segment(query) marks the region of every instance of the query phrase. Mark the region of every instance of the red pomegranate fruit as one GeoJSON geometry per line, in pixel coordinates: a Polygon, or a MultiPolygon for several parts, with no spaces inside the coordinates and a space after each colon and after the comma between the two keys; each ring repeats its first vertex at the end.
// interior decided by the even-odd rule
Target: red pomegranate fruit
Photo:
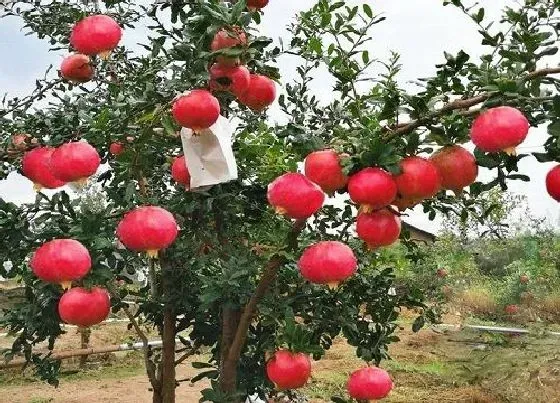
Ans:
{"type": "Polygon", "coordinates": [[[502,106],[489,109],[480,114],[474,121],[472,126],[470,135],[473,142],[481,151],[493,153],[503,151],[509,154],[515,154],[515,148],[524,141],[528,133],[530,125],[527,119],[518,109],[507,106],[502,106]]]}
{"type": "Polygon", "coordinates": [[[30,261],[30,266],[37,277],[44,281],[51,283],[59,283],[65,288],[69,288],[72,282],[81,279],[88,273],[91,268],[92,263],[90,255],[87,249],[78,241],[71,239],[56,239],[45,243],[35,251],[30,261]]]}
{"type": "Polygon", "coordinates": [[[308,355],[301,353],[295,353],[285,350],[278,350],[266,364],[266,370],[269,380],[275,384],[276,388],[281,390],[296,389],[304,386],[308,380],[311,374],[311,361],[308,355]]]}
{"type": "Polygon", "coordinates": [[[248,0],[247,3],[247,5],[248,9],[253,11],[255,10],[259,10],[265,7],[269,2],[269,0],[248,0]]]}
{"type": "Polygon", "coordinates": [[[229,91],[235,95],[238,94],[243,93],[248,89],[250,82],[250,72],[245,66],[229,66],[216,63],[210,67],[210,88],[214,91],[229,91]]]}
{"type": "Polygon", "coordinates": [[[388,373],[383,369],[375,367],[369,367],[355,371],[351,374],[347,384],[347,389],[351,397],[357,400],[372,401],[386,398],[393,388],[393,383],[388,373]]]}
{"type": "Polygon", "coordinates": [[[507,315],[514,315],[518,313],[519,309],[518,305],[512,304],[505,306],[504,310],[507,315]]]}
{"type": "Polygon", "coordinates": [[[394,178],[397,185],[399,195],[405,199],[416,200],[420,200],[432,197],[441,189],[441,176],[437,168],[434,163],[424,158],[416,156],[412,156],[403,159],[400,163],[400,167],[401,173],[394,178]]]}
{"type": "Polygon", "coordinates": [[[178,124],[184,127],[189,128],[196,132],[201,131],[210,127],[216,122],[220,114],[220,105],[218,100],[207,90],[198,89],[189,92],[181,96],[174,101],[172,109],[172,113],[174,118],[178,124]]]}
{"type": "Polygon", "coordinates": [[[121,154],[124,150],[125,148],[123,144],[119,142],[114,142],[110,144],[109,151],[111,154],[116,156],[117,155],[121,154]]]}
{"type": "Polygon", "coordinates": [[[122,36],[122,29],[114,19],[106,15],[91,15],[81,20],[73,27],[70,39],[71,45],[80,53],[87,55],[98,55],[105,59],[118,44],[122,36]]]}
{"type": "Polygon", "coordinates": [[[70,182],[85,183],[88,177],[94,174],[97,170],[100,164],[101,159],[96,149],[86,142],[80,141],[78,142],[72,142],[63,144],[53,152],[50,163],[51,170],[54,176],[60,180],[70,182]]]}
{"type": "Polygon", "coordinates": [[[287,173],[279,177],[269,184],[267,194],[268,201],[275,209],[278,214],[282,214],[294,219],[304,219],[308,218],[318,211],[322,206],[324,202],[325,196],[320,187],[313,183],[303,175],[299,173],[287,173]]]}
{"type": "Polygon", "coordinates": [[[321,151],[316,151],[311,153],[305,158],[304,167],[305,176],[313,182],[320,186],[324,192],[330,195],[334,194],[335,191],[343,189],[346,185],[348,181],[348,177],[343,172],[340,160],[340,156],[333,150],[325,150],[321,151]]]}
{"type": "Polygon", "coordinates": [[[521,284],[528,284],[529,282],[529,276],[525,274],[524,274],[520,276],[519,280],[521,284]]]}
{"type": "Polygon", "coordinates": [[[127,213],[118,225],[116,232],[119,239],[127,248],[137,251],[144,251],[151,257],[156,258],[159,250],[167,248],[173,243],[177,236],[178,232],[177,224],[172,214],[165,209],[155,206],[141,206],[127,213]]]}
{"type": "MultiPolygon", "coordinates": [[[[221,50],[238,46],[247,46],[247,36],[243,29],[237,26],[227,28],[223,28],[216,33],[211,43],[211,51],[214,52],[221,50]]],[[[217,62],[225,66],[234,66],[239,64],[239,57],[230,57],[221,55],[216,58],[217,62]]]]}
{"type": "Polygon", "coordinates": [[[110,310],[110,296],[106,289],[98,287],[94,287],[90,290],[80,287],[76,287],[66,292],[61,298],[58,305],[58,310],[60,318],[66,323],[82,327],[89,327],[101,323],[108,317],[110,310]]]}
{"type": "Polygon", "coordinates": [[[52,154],[56,149],[49,147],[38,147],[25,153],[22,160],[22,170],[24,175],[34,183],[34,189],[38,191],[42,188],[53,189],[63,186],[65,182],[55,177],[50,167],[52,154]]]}
{"type": "Polygon", "coordinates": [[[399,217],[387,209],[385,209],[367,213],[363,212],[358,215],[357,220],[357,236],[367,244],[370,249],[373,249],[384,246],[389,246],[398,240],[401,229],[401,223],[399,217]]]}
{"type": "Polygon", "coordinates": [[[64,59],[61,65],[60,72],[62,77],[67,80],[71,82],[82,83],[90,81],[94,74],[94,70],[90,62],[89,56],[82,54],[74,54],[69,56],[64,59]]]}
{"type": "Polygon", "coordinates": [[[546,187],[547,191],[552,198],[560,203],[560,164],[551,169],[548,173],[546,177],[546,187]]]}
{"type": "Polygon", "coordinates": [[[255,111],[259,111],[263,110],[272,104],[276,98],[276,89],[275,82],[266,76],[255,74],[250,74],[250,82],[248,88],[244,93],[236,94],[240,103],[255,111]]]}
{"type": "Polygon", "coordinates": [[[171,169],[172,176],[175,181],[180,184],[184,186],[188,190],[190,187],[190,174],[187,167],[185,157],[181,156],[174,159],[171,169]]]}
{"type": "Polygon", "coordinates": [[[299,271],[303,277],[313,283],[320,284],[325,284],[332,288],[336,288],[342,282],[354,274],[357,268],[357,260],[351,248],[341,242],[335,241],[321,241],[305,249],[298,262],[299,271]]]}
{"type": "Polygon", "coordinates": [[[362,211],[367,212],[385,207],[392,203],[395,199],[397,195],[397,186],[391,174],[380,168],[368,167],[351,176],[348,185],[348,190],[350,197],[353,201],[361,206],[362,211]]]}
{"type": "Polygon", "coordinates": [[[429,158],[436,166],[441,176],[443,189],[451,190],[456,194],[461,194],[463,188],[471,185],[476,180],[478,173],[478,168],[475,157],[468,151],[462,147],[457,145],[443,147],[429,158]]]}

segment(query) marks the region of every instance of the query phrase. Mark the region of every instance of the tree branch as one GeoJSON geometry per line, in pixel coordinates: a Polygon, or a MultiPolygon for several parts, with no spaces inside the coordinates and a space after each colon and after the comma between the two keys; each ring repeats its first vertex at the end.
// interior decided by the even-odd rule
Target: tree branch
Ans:
{"type": "MultiPolygon", "coordinates": [[[[231,362],[237,362],[240,356],[246,341],[248,330],[259,303],[265,295],[271,285],[275,281],[279,269],[286,261],[285,257],[276,255],[270,259],[260,280],[254,293],[247,304],[240,318],[236,333],[228,353],[227,360],[231,362]]],[[[305,220],[296,220],[287,238],[288,249],[293,251],[297,246],[297,240],[298,236],[305,227],[305,220]]]]}
{"type": "MultiPolygon", "coordinates": [[[[488,92],[466,99],[457,99],[446,104],[441,108],[434,111],[416,120],[397,125],[393,128],[389,127],[384,128],[382,132],[388,134],[388,137],[393,137],[409,133],[429,122],[452,111],[457,110],[468,109],[489,99],[494,93],[490,92],[488,92]]],[[[526,76],[522,78],[522,81],[529,81],[538,78],[546,77],[546,76],[560,73],[560,67],[554,68],[546,68],[528,73],[526,76]]],[[[466,113],[466,115],[470,115],[470,113],[466,113]]]]}

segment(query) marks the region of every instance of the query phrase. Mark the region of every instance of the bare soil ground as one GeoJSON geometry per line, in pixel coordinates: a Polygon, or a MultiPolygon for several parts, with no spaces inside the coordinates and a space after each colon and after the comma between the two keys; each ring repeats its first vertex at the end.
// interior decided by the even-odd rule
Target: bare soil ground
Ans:
{"type": "MultiPolygon", "coordinates": [[[[444,403],[448,402],[493,403],[509,402],[518,403],[560,403],[560,339],[525,338],[483,335],[462,332],[438,334],[427,328],[414,335],[407,323],[400,332],[401,342],[392,345],[390,351],[393,360],[384,362],[383,366],[390,370],[395,382],[395,389],[386,401],[390,403],[444,403]]],[[[103,402],[142,403],[152,401],[148,382],[144,372],[141,353],[132,352],[90,357],[90,369],[77,371],[77,360],[63,363],[64,372],[58,389],[34,380],[30,368],[23,373],[19,370],[5,370],[0,372],[0,403],[99,403],[103,402]]],[[[353,349],[340,338],[322,361],[313,363],[313,377],[304,392],[312,403],[327,403],[332,395],[344,396],[344,385],[349,373],[363,365],[354,355],[353,349]]],[[[92,331],[91,346],[122,343],[135,339],[122,323],[98,327],[92,331]]],[[[177,390],[177,403],[199,402],[200,390],[207,385],[200,382],[193,386],[184,381],[177,390]]],[[[57,343],[56,350],[74,349],[79,347],[79,336],[74,328],[57,343]]],[[[197,374],[188,361],[178,367],[178,380],[185,380],[197,374]]],[[[5,347],[10,340],[0,338],[0,346],[5,347]]]]}

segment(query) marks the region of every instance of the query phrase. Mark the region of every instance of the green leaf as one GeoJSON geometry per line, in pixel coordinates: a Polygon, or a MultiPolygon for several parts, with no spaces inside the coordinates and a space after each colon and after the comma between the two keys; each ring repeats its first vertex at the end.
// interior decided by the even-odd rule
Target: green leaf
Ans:
{"type": "Polygon", "coordinates": [[[363,9],[365,14],[370,18],[374,17],[373,16],[373,13],[371,7],[367,4],[363,4],[363,9]]]}

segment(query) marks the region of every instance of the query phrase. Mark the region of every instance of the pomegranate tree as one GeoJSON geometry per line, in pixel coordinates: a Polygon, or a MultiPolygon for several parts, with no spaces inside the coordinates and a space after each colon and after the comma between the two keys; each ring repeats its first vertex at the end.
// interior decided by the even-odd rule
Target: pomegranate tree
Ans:
{"type": "Polygon", "coordinates": [[[101,323],[108,317],[110,310],[110,296],[105,288],[95,287],[90,290],[80,287],[75,287],[64,293],[58,304],[58,310],[61,320],[66,323],[82,327],[89,327],[101,323]]]}
{"type": "MultiPolygon", "coordinates": [[[[112,290],[111,308],[130,320],[137,340],[151,340],[144,328],[154,329],[154,340],[161,339],[161,353],[146,349],[146,372],[154,403],[173,403],[178,382],[174,367],[198,351],[206,351],[198,378],[212,377],[201,397],[205,401],[241,403],[255,393],[265,400],[283,396],[295,401],[295,392],[273,388],[297,388],[308,378],[309,357],[319,361],[336,340],[344,340],[372,368],[387,358],[388,345],[398,333],[397,313],[405,306],[420,316],[417,325],[433,319],[431,305],[406,284],[393,296],[392,254],[373,250],[400,241],[403,248],[413,248],[408,231],[401,233],[398,209],[412,208],[431,219],[446,214],[470,219],[474,210],[494,188],[525,177],[519,159],[498,152],[521,142],[529,126],[548,126],[549,136],[535,157],[542,162],[559,161],[557,92],[553,78],[560,70],[554,66],[543,69],[551,44],[532,40],[555,33],[560,10],[549,2],[513,5],[487,33],[490,18],[473,9],[485,38],[503,38],[481,50],[482,61],[463,52],[447,52],[420,88],[409,89],[398,76],[399,61],[372,54],[369,39],[382,21],[369,3],[317,2],[306,11],[304,2],[229,1],[145,2],[121,0],[97,2],[5,2],[0,17],[6,14],[50,48],[66,49],[78,65],[57,75],[50,72],[31,82],[34,92],[0,102],[0,180],[19,169],[33,181],[55,189],[18,204],[0,200],[1,239],[0,261],[14,263],[10,272],[0,265],[0,275],[25,286],[24,301],[3,314],[1,326],[18,335],[10,353],[34,358],[38,375],[55,383],[59,363],[41,350],[61,334],[63,321],[85,325],[104,319],[107,303],[87,303],[101,308],[86,318],[68,316],[61,299],[80,305],[95,288],[112,290]],[[83,277],[59,278],[56,273],[48,281],[71,281],[83,290],[67,293],[32,274],[30,254],[47,241],[75,238],[87,245],[94,268],[83,277]],[[171,161],[169,156],[196,155],[204,164],[206,177],[213,178],[226,150],[231,164],[229,181],[182,191],[190,182],[186,164],[171,161]],[[284,38],[281,42],[265,37],[258,26],[261,20],[286,25],[269,12],[281,9],[296,15],[285,34],[270,25],[266,30],[284,38]],[[232,134],[217,147],[215,136],[202,134],[219,120],[231,120],[232,134]],[[90,188],[70,192],[58,187],[66,181],[79,181],[94,174],[90,188]],[[85,56],[95,71],[95,84],[73,85],[67,81],[89,78],[85,56]],[[184,126],[197,132],[185,151],[179,134],[184,126]],[[468,142],[470,132],[477,147],[474,160],[459,147],[468,142]],[[515,15],[526,15],[533,31],[529,37],[515,15]],[[22,132],[32,136],[17,148],[11,139],[22,132]],[[146,283],[141,288],[121,284],[135,276],[146,283]],[[164,250],[157,260],[138,252],[164,250]],[[474,182],[477,163],[488,171],[474,182]],[[460,198],[445,192],[470,187],[460,198]],[[115,159],[115,153],[117,140],[127,148],[115,159]],[[334,291],[326,286],[343,281],[343,287],[334,291]],[[119,42],[124,26],[130,40],[119,42]],[[336,198],[326,200],[325,193],[339,192],[336,198]],[[133,296],[139,309],[126,305],[133,296]],[[112,50],[110,61],[98,60],[112,50]],[[301,370],[290,364],[301,359],[301,370]],[[269,204],[284,216],[273,214],[269,204]]],[[[378,391],[366,375],[356,389],[378,391]]],[[[548,190],[555,196],[554,176],[548,190]]],[[[352,399],[346,391],[337,401],[352,399]]],[[[450,27],[437,25],[444,36],[450,27]]],[[[415,248],[406,256],[419,258],[415,248]]],[[[351,381],[350,395],[357,393],[351,381]]]]}
{"type": "Polygon", "coordinates": [[[339,283],[343,281],[355,273],[357,266],[357,260],[351,248],[341,242],[335,241],[321,241],[307,248],[303,253],[298,262],[298,266],[303,277],[313,283],[321,284],[325,284],[332,288],[338,287],[339,283]]]}
{"type": "Polygon", "coordinates": [[[303,387],[307,382],[311,374],[311,361],[308,355],[301,353],[295,353],[285,350],[281,350],[274,353],[271,359],[266,363],[266,370],[269,380],[275,384],[275,387],[281,390],[290,389],[297,389],[303,387]]]}

